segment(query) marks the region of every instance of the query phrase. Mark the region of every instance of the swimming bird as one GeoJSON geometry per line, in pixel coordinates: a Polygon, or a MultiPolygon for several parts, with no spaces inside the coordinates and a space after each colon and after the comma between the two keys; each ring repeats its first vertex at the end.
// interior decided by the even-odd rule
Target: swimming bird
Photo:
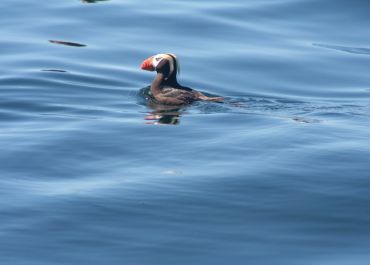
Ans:
{"type": "Polygon", "coordinates": [[[177,75],[180,71],[179,62],[175,54],[167,53],[165,54],[158,54],[150,57],[144,60],[141,65],[141,70],[156,71],[157,73],[150,87],[150,91],[158,103],[169,105],[184,105],[199,100],[219,102],[223,102],[223,97],[209,97],[200,92],[190,88],[180,85],[177,80],[177,75]]]}

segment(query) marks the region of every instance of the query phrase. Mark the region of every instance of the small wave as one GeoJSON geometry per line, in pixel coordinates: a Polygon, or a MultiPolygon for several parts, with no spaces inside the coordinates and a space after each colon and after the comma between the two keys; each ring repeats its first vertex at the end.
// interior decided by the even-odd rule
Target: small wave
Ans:
{"type": "Polygon", "coordinates": [[[166,109],[157,107],[149,98],[146,88],[140,90],[138,94],[140,101],[140,105],[147,105],[152,111],[148,113],[148,117],[155,119],[160,123],[168,123],[167,121],[170,117],[172,121],[175,117],[177,122],[172,124],[179,124],[180,116],[191,114],[203,114],[230,113],[246,115],[260,115],[290,120],[299,123],[320,123],[329,118],[337,119],[342,117],[367,116],[369,112],[369,106],[361,104],[326,102],[312,102],[290,99],[279,98],[249,97],[225,97],[225,102],[222,104],[209,102],[197,101],[190,105],[178,107],[170,106],[166,109]]]}
{"type": "Polygon", "coordinates": [[[313,43],[312,45],[318,47],[330,49],[336,50],[349,53],[355,54],[370,55],[370,48],[351,47],[335,45],[321,44],[317,43],[313,43]]]}

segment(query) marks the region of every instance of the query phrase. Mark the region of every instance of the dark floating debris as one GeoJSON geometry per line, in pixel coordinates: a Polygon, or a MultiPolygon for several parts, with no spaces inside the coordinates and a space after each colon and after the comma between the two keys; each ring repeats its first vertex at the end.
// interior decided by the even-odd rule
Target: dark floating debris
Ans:
{"type": "Polygon", "coordinates": [[[370,48],[369,48],[349,47],[336,45],[331,45],[314,43],[311,45],[318,47],[337,50],[354,54],[370,55],[370,48]]]}
{"type": "Polygon", "coordinates": [[[88,45],[82,44],[71,42],[62,41],[54,40],[49,40],[50,43],[65,45],[69,46],[78,47],[84,47],[88,45]]]}
{"type": "Polygon", "coordinates": [[[94,3],[104,1],[109,1],[107,0],[80,0],[84,3],[94,3]]]}
{"type": "Polygon", "coordinates": [[[56,69],[44,69],[40,71],[51,72],[56,72],[65,73],[68,71],[56,69]]]}

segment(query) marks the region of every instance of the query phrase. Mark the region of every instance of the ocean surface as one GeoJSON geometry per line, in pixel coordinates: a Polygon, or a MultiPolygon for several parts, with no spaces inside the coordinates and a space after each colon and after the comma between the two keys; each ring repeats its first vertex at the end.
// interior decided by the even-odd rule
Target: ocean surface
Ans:
{"type": "Polygon", "coordinates": [[[140,265],[368,265],[370,257],[370,2],[363,0],[172,0],[41,1],[31,0],[1,0],[0,9],[0,265],[84,265],[117,264],[140,265]],[[199,102],[180,108],[165,108],[148,102],[142,92],[151,82],[156,74],[140,70],[140,63],[150,55],[175,52],[181,63],[180,83],[207,93],[225,97],[225,103],[199,102]]]}

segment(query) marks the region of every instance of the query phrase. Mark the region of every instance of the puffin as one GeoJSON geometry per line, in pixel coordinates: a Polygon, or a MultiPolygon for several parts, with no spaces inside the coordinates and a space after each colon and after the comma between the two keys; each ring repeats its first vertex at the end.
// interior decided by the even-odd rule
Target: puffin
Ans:
{"type": "Polygon", "coordinates": [[[144,60],[141,65],[141,70],[151,71],[155,71],[157,72],[156,76],[152,82],[150,87],[150,91],[157,103],[168,105],[184,105],[189,104],[195,101],[204,101],[223,102],[223,97],[209,97],[198,91],[181,85],[177,82],[177,76],[180,72],[179,60],[175,54],[169,53],[165,53],[163,54],[158,54],[150,57],[144,60]]]}

